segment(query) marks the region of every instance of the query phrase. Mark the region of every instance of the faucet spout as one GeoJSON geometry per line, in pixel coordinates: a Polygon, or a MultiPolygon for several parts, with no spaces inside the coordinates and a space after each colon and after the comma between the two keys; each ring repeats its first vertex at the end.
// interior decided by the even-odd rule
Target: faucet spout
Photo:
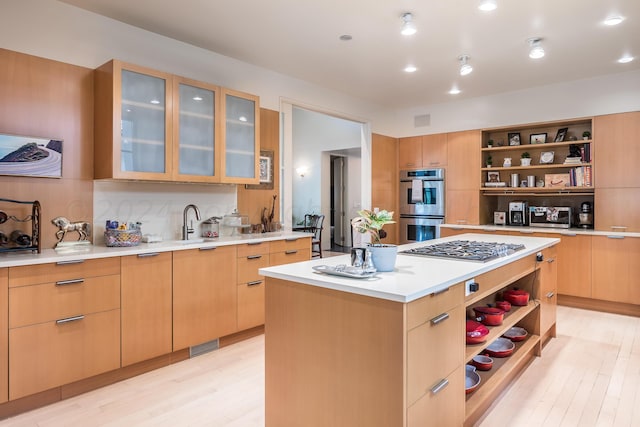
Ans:
{"type": "Polygon", "coordinates": [[[194,233],[193,224],[193,220],[191,223],[191,227],[187,224],[187,220],[188,212],[191,208],[194,212],[197,220],[201,220],[200,213],[198,207],[194,204],[188,204],[184,209],[183,213],[182,240],[188,240],[190,234],[194,233]]]}

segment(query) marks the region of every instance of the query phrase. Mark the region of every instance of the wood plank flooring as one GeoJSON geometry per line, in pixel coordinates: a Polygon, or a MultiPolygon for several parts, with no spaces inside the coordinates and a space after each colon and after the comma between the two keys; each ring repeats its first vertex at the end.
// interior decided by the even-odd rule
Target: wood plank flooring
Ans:
{"type": "MultiPolygon", "coordinates": [[[[640,426],[640,319],[636,318],[564,307],[558,307],[558,337],[547,345],[541,358],[536,359],[479,423],[480,427],[523,426],[640,426]]],[[[264,336],[259,336],[222,349],[8,419],[0,422],[0,427],[141,426],[207,426],[264,427],[264,336]]]]}

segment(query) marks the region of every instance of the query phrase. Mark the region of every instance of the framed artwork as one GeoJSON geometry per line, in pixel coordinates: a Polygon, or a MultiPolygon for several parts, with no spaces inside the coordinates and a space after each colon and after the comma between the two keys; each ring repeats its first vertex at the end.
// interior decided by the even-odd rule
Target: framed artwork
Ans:
{"type": "Polygon", "coordinates": [[[520,133],[508,133],[508,135],[509,145],[512,146],[520,145],[521,144],[520,133]]]}
{"type": "Polygon", "coordinates": [[[539,163],[542,164],[552,164],[554,161],[554,152],[552,151],[548,151],[544,152],[540,152],[540,159],[539,163]]]}
{"type": "Polygon", "coordinates": [[[56,139],[0,134],[0,175],[8,175],[32,177],[62,178],[62,140],[56,139]]]}
{"type": "Polygon", "coordinates": [[[496,183],[500,182],[500,177],[499,172],[495,171],[490,171],[488,172],[487,173],[487,182],[492,183],[496,183]]]}
{"type": "Polygon", "coordinates": [[[554,142],[563,142],[566,136],[568,129],[569,128],[560,128],[557,132],[557,133],[554,139],[554,142]]]}
{"type": "Polygon", "coordinates": [[[245,184],[245,188],[248,189],[273,190],[274,186],[274,150],[260,150],[259,167],[259,184],[245,184]]]}
{"type": "Polygon", "coordinates": [[[530,144],[539,144],[546,143],[547,133],[540,133],[536,134],[530,134],[530,144]]]}

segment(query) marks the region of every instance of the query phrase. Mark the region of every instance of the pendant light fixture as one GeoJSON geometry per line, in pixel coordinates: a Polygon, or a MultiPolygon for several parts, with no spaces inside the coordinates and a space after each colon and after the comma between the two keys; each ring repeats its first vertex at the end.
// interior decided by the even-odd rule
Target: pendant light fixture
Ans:
{"type": "Polygon", "coordinates": [[[417,31],[417,30],[414,23],[413,22],[413,16],[411,13],[407,12],[408,13],[405,13],[401,16],[403,23],[401,30],[401,34],[407,36],[414,35],[417,31]]]}
{"type": "Polygon", "coordinates": [[[467,62],[470,58],[468,55],[464,54],[465,55],[460,55],[458,58],[460,62],[460,66],[459,73],[462,77],[469,74],[473,71],[473,67],[467,62]]]}
{"type": "Polygon", "coordinates": [[[529,53],[529,57],[533,59],[537,59],[541,58],[545,56],[545,52],[541,44],[542,38],[535,37],[527,39],[528,44],[529,42],[530,49],[529,53]]]}

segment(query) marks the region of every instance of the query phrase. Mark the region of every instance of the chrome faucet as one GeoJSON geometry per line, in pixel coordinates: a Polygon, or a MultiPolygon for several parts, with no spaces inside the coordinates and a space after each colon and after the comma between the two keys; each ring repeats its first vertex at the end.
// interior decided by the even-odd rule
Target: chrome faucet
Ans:
{"type": "Polygon", "coordinates": [[[182,240],[188,240],[190,234],[194,233],[193,224],[192,220],[190,228],[187,224],[187,216],[189,209],[193,209],[197,220],[201,219],[199,210],[196,205],[192,204],[188,204],[184,209],[183,213],[182,240]]]}

